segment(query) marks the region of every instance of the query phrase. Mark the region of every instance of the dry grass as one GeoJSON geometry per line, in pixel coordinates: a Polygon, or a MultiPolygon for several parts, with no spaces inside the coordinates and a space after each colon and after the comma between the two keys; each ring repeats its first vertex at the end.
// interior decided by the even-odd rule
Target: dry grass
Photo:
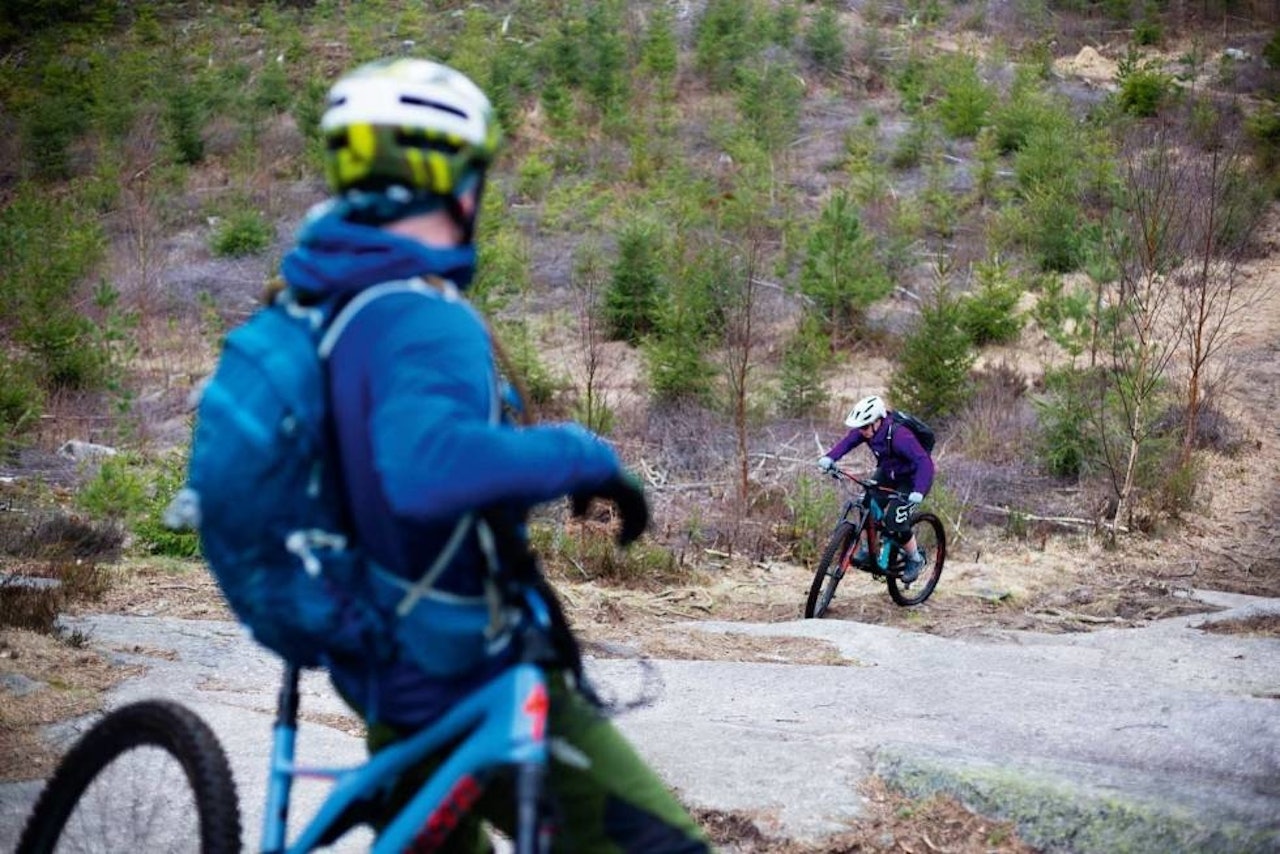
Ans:
{"type": "Polygon", "coordinates": [[[975,389],[961,414],[955,421],[957,442],[953,449],[973,460],[1000,463],[1012,463],[1017,461],[1032,437],[1035,417],[1025,397],[1027,381],[1017,368],[1007,361],[1000,361],[974,372],[975,389]]]}
{"type": "Polygon", "coordinates": [[[58,616],[76,603],[100,601],[110,585],[110,574],[96,563],[67,560],[7,567],[0,576],[0,627],[20,628],[54,635],[59,631],[56,622],[58,616]]]}
{"type": "Polygon", "coordinates": [[[49,776],[64,745],[53,745],[40,735],[42,727],[71,719],[97,710],[106,691],[126,678],[140,674],[142,667],[111,664],[103,654],[87,648],[74,648],[49,635],[18,629],[2,629],[0,633],[0,674],[6,687],[4,702],[0,704],[0,781],[24,780],[49,776]]]}
{"type": "Polygon", "coordinates": [[[1198,627],[1202,630],[1211,633],[1237,635],[1250,635],[1275,638],[1280,638],[1280,614],[1261,614],[1237,620],[1225,620],[1207,621],[1198,627]]]}
{"type": "Polygon", "coordinates": [[[305,724],[313,724],[325,726],[363,740],[367,734],[367,729],[363,721],[354,715],[337,713],[300,711],[299,718],[305,724]]]}
{"type": "Polygon", "coordinates": [[[55,490],[20,481],[0,487],[0,628],[17,628],[50,634],[57,633],[56,617],[74,603],[99,601],[110,587],[111,575],[100,564],[119,559],[125,536],[123,529],[113,521],[92,520],[61,510],[55,490]]]}
{"type": "Polygon", "coordinates": [[[158,616],[188,619],[232,620],[233,617],[212,576],[201,564],[152,559],[147,561],[130,563],[127,570],[119,572],[111,588],[95,606],[76,610],[143,616],[158,616]]]}
{"type": "Polygon", "coordinates": [[[918,801],[891,790],[879,778],[870,778],[862,787],[865,803],[865,817],[847,830],[818,842],[771,839],[758,830],[759,818],[740,813],[693,809],[695,817],[708,833],[719,850],[728,854],[849,854],[856,852],[944,852],[948,854],[1032,854],[1037,850],[1019,839],[1013,825],[976,815],[952,798],[938,797],[918,801]]]}

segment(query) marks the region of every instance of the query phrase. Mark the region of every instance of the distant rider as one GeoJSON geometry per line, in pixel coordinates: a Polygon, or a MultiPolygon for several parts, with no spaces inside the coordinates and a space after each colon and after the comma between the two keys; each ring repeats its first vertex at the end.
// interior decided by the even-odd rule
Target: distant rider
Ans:
{"type": "MultiPolygon", "coordinates": [[[[933,460],[908,425],[894,422],[884,400],[872,394],[858,401],[850,411],[844,423],[851,431],[817,461],[823,471],[835,471],[837,461],[860,444],[866,443],[878,463],[873,479],[879,484],[906,495],[906,499],[873,491],[869,499],[883,510],[882,526],[886,533],[902,545],[906,561],[901,577],[908,585],[917,579],[925,563],[925,558],[910,527],[912,513],[930,491],[935,473],[933,460]]],[[[864,534],[855,553],[855,562],[868,560],[868,549],[864,534]]]]}

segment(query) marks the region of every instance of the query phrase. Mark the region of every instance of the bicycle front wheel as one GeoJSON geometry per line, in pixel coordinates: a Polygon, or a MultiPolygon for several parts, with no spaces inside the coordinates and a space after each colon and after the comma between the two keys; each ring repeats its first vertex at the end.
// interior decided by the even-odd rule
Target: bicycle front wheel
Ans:
{"type": "Polygon", "coordinates": [[[837,526],[818,563],[808,595],[804,612],[805,618],[820,618],[826,613],[842,575],[841,559],[851,544],[855,536],[855,525],[843,520],[837,526]]]}
{"type": "Polygon", "coordinates": [[[925,558],[925,564],[916,580],[906,585],[896,572],[888,576],[889,593],[894,602],[901,606],[911,606],[921,604],[929,598],[939,581],[946,557],[946,541],[944,528],[939,518],[930,513],[922,513],[912,521],[912,532],[925,558]]]}
{"type": "Polygon", "coordinates": [[[232,854],[240,851],[240,818],[234,782],[223,749],[208,726],[190,710],[174,702],[150,700],[123,707],[104,716],[69,752],[40,796],[18,844],[17,854],[96,852],[100,854],[152,852],[202,852],[206,854],[232,854]]]}

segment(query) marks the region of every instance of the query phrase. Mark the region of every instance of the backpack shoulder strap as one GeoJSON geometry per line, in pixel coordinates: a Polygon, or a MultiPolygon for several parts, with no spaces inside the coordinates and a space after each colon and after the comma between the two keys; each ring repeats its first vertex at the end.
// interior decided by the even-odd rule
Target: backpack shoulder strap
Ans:
{"type": "MultiPolygon", "coordinates": [[[[321,360],[327,360],[343,333],[363,309],[378,299],[389,294],[410,292],[450,302],[462,301],[461,293],[452,282],[435,276],[385,282],[361,291],[343,306],[328,324],[316,350],[321,360]]],[[[491,544],[492,536],[485,520],[476,518],[475,513],[467,513],[457,520],[444,547],[426,571],[415,582],[400,578],[373,564],[372,568],[390,583],[401,588],[405,594],[396,607],[396,617],[404,617],[420,599],[435,592],[435,583],[452,560],[467,534],[475,527],[478,531],[482,549],[490,565],[491,575],[496,571],[496,556],[491,544]]],[[[500,417],[500,407],[495,389],[491,400],[489,424],[497,424],[500,417]]],[[[491,615],[496,621],[498,604],[488,588],[485,597],[490,600],[491,615]]]]}
{"type": "Polygon", "coordinates": [[[343,333],[362,309],[381,297],[389,294],[410,292],[452,301],[458,298],[457,288],[445,280],[433,278],[429,281],[422,278],[390,281],[363,290],[344,305],[328,324],[317,348],[317,352],[322,360],[327,359],[343,333]]]}

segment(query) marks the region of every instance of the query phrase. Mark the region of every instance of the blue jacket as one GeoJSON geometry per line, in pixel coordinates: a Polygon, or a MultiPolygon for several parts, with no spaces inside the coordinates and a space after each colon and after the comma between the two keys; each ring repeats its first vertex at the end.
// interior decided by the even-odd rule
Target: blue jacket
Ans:
{"type": "MultiPolygon", "coordinates": [[[[385,569],[415,581],[442,550],[457,520],[467,512],[496,508],[519,519],[530,506],[601,485],[620,469],[612,447],[575,424],[520,427],[494,419],[499,382],[488,330],[466,300],[403,292],[383,296],[360,310],[338,340],[329,361],[331,399],[342,472],[354,531],[362,548],[385,569]]],[[[434,249],[382,229],[346,222],[342,204],[329,203],[315,210],[301,229],[298,244],[283,260],[282,273],[288,286],[306,298],[341,300],[382,282],[429,275],[445,277],[464,286],[470,281],[475,248],[434,249]]],[[[458,683],[440,684],[400,660],[375,674],[365,662],[335,662],[330,669],[338,689],[366,713],[400,726],[423,726],[472,685],[506,663],[502,661],[458,683]]],[[[464,595],[479,594],[485,558],[472,534],[440,577],[439,590],[464,595]]]]}
{"type": "Polygon", "coordinates": [[[935,467],[929,454],[920,444],[916,436],[905,424],[893,424],[892,415],[883,419],[880,426],[869,440],[864,440],[859,429],[853,429],[825,455],[836,461],[865,441],[876,460],[878,476],[886,485],[903,492],[916,492],[927,495],[932,485],[935,473],[935,467]],[[891,443],[889,437],[891,426],[893,434],[891,443]]]}

